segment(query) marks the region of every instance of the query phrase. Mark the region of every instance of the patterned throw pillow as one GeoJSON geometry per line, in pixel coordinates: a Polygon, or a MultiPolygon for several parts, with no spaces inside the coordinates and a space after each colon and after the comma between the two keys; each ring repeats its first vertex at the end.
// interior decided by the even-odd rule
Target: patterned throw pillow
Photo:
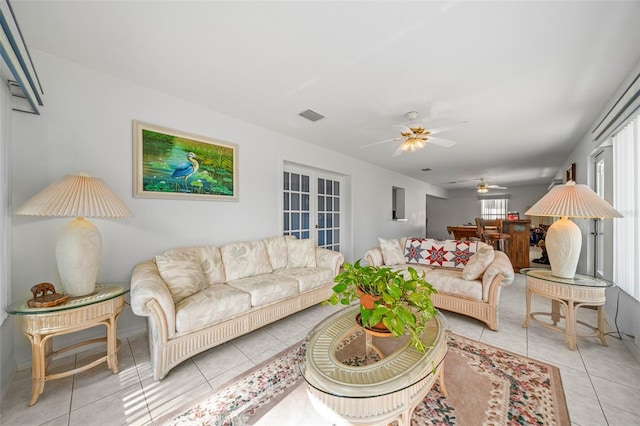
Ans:
{"type": "Polygon", "coordinates": [[[198,247],[198,251],[200,263],[202,270],[208,285],[217,284],[221,284],[226,282],[226,277],[223,263],[222,262],[222,257],[219,247],[206,246],[204,247],[198,247]]]}
{"type": "Polygon", "coordinates": [[[287,239],[288,257],[287,268],[295,268],[316,267],[315,244],[315,239],[287,239]]]}
{"type": "Polygon", "coordinates": [[[472,255],[462,272],[462,278],[466,280],[476,280],[481,276],[489,265],[494,260],[495,256],[494,248],[489,245],[482,245],[474,255],[472,255]]]}
{"type": "Polygon", "coordinates": [[[231,281],[251,276],[273,272],[266,246],[264,241],[248,241],[244,242],[237,242],[226,244],[220,248],[227,281],[231,281]]]}
{"type": "Polygon", "coordinates": [[[204,289],[207,284],[201,267],[199,263],[197,249],[193,248],[185,248],[171,250],[155,257],[155,262],[158,267],[159,273],[168,286],[172,296],[174,304],[204,289]]]}
{"type": "Polygon", "coordinates": [[[400,244],[399,240],[395,239],[387,240],[386,239],[378,238],[384,262],[384,265],[396,265],[405,263],[405,258],[402,250],[400,244]]]}
{"type": "Polygon", "coordinates": [[[404,256],[406,260],[406,263],[421,264],[429,266],[450,267],[463,269],[471,257],[478,249],[478,242],[472,241],[445,240],[441,241],[432,239],[412,238],[408,238],[405,244],[404,256]]]}
{"type": "Polygon", "coordinates": [[[273,270],[277,270],[281,269],[286,268],[287,264],[288,256],[288,249],[285,236],[277,236],[275,237],[271,237],[264,240],[273,270]]]}

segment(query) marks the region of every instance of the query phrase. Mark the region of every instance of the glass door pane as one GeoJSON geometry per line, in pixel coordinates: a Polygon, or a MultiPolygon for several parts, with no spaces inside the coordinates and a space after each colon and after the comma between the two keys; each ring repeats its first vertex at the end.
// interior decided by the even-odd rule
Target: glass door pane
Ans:
{"type": "Polygon", "coordinates": [[[284,184],[283,191],[283,235],[293,235],[300,239],[309,239],[311,226],[310,221],[310,176],[299,173],[285,171],[283,177],[284,184]]]}
{"type": "Polygon", "coordinates": [[[317,177],[317,221],[316,225],[317,233],[317,244],[318,246],[337,251],[340,251],[340,181],[325,177],[317,177]]]}

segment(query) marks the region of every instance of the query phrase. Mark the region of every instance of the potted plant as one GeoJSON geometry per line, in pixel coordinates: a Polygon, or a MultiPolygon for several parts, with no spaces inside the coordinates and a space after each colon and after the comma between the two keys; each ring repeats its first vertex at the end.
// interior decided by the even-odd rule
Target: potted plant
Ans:
{"type": "Polygon", "coordinates": [[[424,279],[424,274],[419,274],[415,269],[410,267],[406,271],[397,271],[388,267],[368,266],[362,266],[359,259],[354,264],[344,263],[343,271],[334,278],[336,284],[333,288],[333,295],[322,304],[338,305],[337,304],[349,305],[354,301],[360,299],[362,295],[373,298],[373,306],[366,306],[360,303],[360,320],[363,327],[372,329],[382,323],[395,338],[409,333],[410,344],[418,350],[424,352],[426,348],[420,337],[427,322],[436,315],[437,311],[434,306],[430,296],[438,291],[424,279]]]}

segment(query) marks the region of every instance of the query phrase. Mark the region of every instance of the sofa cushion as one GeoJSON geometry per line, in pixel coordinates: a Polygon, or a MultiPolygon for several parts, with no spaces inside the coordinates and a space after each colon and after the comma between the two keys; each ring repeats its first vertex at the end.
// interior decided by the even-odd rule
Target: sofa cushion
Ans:
{"type": "Polygon", "coordinates": [[[494,260],[495,256],[494,248],[488,245],[484,245],[479,247],[477,252],[472,255],[464,268],[462,272],[462,278],[466,280],[476,280],[481,276],[489,265],[494,260]]]}
{"type": "Polygon", "coordinates": [[[251,309],[251,295],[225,284],[212,284],[207,288],[195,294],[180,301],[176,306],[176,331],[180,333],[188,332],[200,329],[205,327],[234,317],[242,314],[251,309]]]}
{"type": "Polygon", "coordinates": [[[288,255],[288,248],[285,236],[276,236],[264,240],[272,268],[274,270],[282,269],[287,267],[288,255]]]}
{"type": "Polygon", "coordinates": [[[406,260],[401,246],[399,240],[395,239],[388,240],[382,238],[378,238],[378,239],[382,254],[384,263],[386,265],[394,265],[406,263],[406,260]]]}
{"type": "Polygon", "coordinates": [[[475,300],[483,300],[483,289],[481,280],[466,280],[462,278],[462,270],[453,268],[453,269],[436,268],[426,273],[425,280],[436,288],[440,292],[475,300]]]}
{"type": "Polygon", "coordinates": [[[450,267],[463,269],[469,259],[477,250],[479,242],[473,241],[441,240],[415,238],[407,238],[405,245],[404,255],[407,264],[421,264],[442,267],[450,267]]]}
{"type": "Polygon", "coordinates": [[[227,281],[230,281],[261,274],[271,273],[273,269],[270,262],[265,243],[262,241],[252,241],[250,242],[239,242],[227,244],[221,248],[221,252],[227,281]]]}
{"type": "Polygon", "coordinates": [[[226,282],[226,277],[221,253],[218,247],[209,246],[205,247],[197,247],[201,267],[208,284],[221,284],[226,282]]]}
{"type": "Polygon", "coordinates": [[[267,305],[299,294],[299,288],[298,281],[292,278],[285,277],[281,275],[270,273],[251,276],[228,282],[228,285],[245,292],[251,294],[251,304],[253,307],[267,305]]]}
{"type": "Polygon", "coordinates": [[[155,257],[155,262],[162,278],[166,283],[171,293],[174,303],[176,303],[200,291],[206,287],[207,283],[199,261],[197,249],[193,248],[178,248],[166,252],[155,257]]]}
{"type": "Polygon", "coordinates": [[[274,272],[275,274],[294,279],[298,281],[300,293],[308,291],[320,287],[325,284],[333,282],[334,274],[332,270],[327,268],[322,268],[315,267],[311,268],[291,268],[279,270],[274,272]]]}
{"type": "Polygon", "coordinates": [[[295,268],[316,267],[315,246],[315,239],[287,239],[288,255],[287,268],[295,268]]]}

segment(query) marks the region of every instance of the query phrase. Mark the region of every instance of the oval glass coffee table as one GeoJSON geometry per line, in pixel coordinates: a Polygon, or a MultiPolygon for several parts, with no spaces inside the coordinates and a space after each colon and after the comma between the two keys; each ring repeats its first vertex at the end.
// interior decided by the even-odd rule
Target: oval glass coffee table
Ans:
{"type": "Polygon", "coordinates": [[[442,392],[446,395],[443,378],[444,359],[447,351],[444,328],[439,318],[433,318],[427,325],[421,337],[427,348],[424,354],[411,347],[407,335],[399,338],[373,336],[355,322],[359,311],[358,305],[339,312],[323,321],[309,334],[304,363],[300,363],[300,368],[306,384],[308,395],[314,408],[327,419],[338,424],[348,424],[385,425],[395,420],[401,425],[409,425],[413,410],[424,398],[435,382],[439,380],[442,392]]]}

